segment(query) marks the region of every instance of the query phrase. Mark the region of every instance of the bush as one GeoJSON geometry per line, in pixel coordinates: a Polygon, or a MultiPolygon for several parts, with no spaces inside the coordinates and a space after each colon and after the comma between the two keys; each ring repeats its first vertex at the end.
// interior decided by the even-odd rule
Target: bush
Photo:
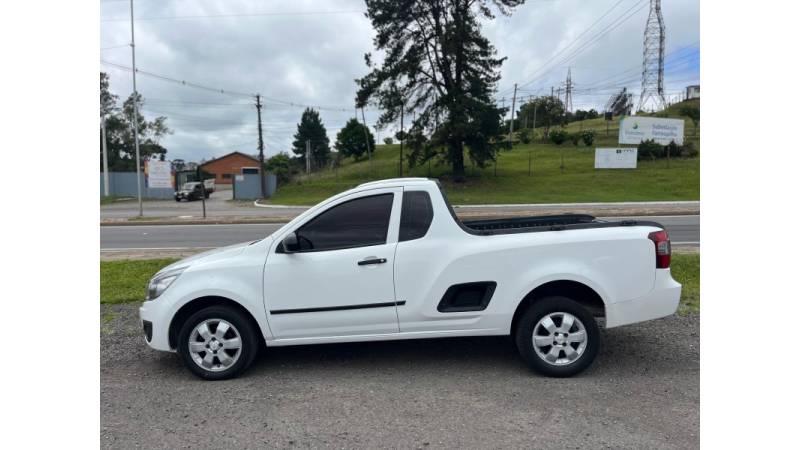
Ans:
{"type": "Polygon", "coordinates": [[[384,144],[388,145],[392,145],[394,142],[392,138],[393,137],[387,137],[383,139],[384,144]]]}
{"type": "Polygon", "coordinates": [[[264,164],[267,171],[276,175],[277,180],[280,185],[287,183],[291,178],[293,173],[292,162],[288,153],[282,152],[266,160],[264,164]]]}
{"type": "Polygon", "coordinates": [[[695,146],[693,142],[688,142],[682,147],[681,156],[687,158],[696,158],[699,154],[699,150],[695,146]]]}
{"type": "Polygon", "coordinates": [[[572,133],[568,135],[571,142],[572,142],[574,146],[578,146],[581,139],[581,134],[579,133],[572,133]]]}
{"type": "Polygon", "coordinates": [[[528,144],[530,143],[532,139],[531,134],[529,129],[524,129],[519,132],[519,137],[520,141],[524,144],[528,144]]]}
{"type": "Polygon", "coordinates": [[[568,136],[567,132],[561,129],[557,129],[550,132],[548,138],[555,144],[559,146],[567,140],[568,136]]]}
{"type": "Polygon", "coordinates": [[[588,129],[583,131],[581,137],[583,141],[586,146],[590,146],[593,144],[596,134],[595,130],[591,129],[588,129]]]}
{"type": "Polygon", "coordinates": [[[644,159],[659,159],[665,156],[664,147],[653,140],[642,141],[637,147],[638,151],[637,159],[641,160],[644,159]]]}
{"type": "Polygon", "coordinates": [[[671,141],[668,145],[664,146],[664,153],[663,157],[677,157],[681,156],[683,148],[675,143],[675,141],[671,141]]]}

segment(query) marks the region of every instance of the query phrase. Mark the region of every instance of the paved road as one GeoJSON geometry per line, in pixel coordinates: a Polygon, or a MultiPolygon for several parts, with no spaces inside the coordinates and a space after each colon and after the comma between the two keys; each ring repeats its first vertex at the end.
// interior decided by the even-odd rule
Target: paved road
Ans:
{"type": "Polygon", "coordinates": [[[526,448],[536,449],[587,448],[697,448],[699,444],[699,315],[673,317],[602,332],[603,344],[595,364],[577,378],[551,379],[534,375],[525,367],[508,338],[468,338],[286,347],[267,350],[241,379],[205,383],[188,373],[175,354],[152,351],[145,345],[136,315],[138,304],[102,305],[101,354],[101,444],[103,448],[526,448]]]}
{"type": "MultiPolygon", "coordinates": [[[[106,250],[120,249],[213,248],[262,238],[278,229],[281,224],[237,224],[233,225],[162,225],[140,226],[101,226],[101,249],[106,250]]],[[[672,242],[676,245],[699,244],[700,215],[685,216],[640,217],[640,219],[657,221],[664,225],[670,233],[672,242]]],[[[609,218],[609,220],[619,220],[624,218],[609,218]]]]}

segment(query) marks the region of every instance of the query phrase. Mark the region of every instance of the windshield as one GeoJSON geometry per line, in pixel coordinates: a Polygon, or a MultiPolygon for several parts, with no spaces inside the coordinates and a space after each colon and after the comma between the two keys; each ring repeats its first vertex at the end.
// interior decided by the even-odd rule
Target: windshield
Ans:
{"type": "Polygon", "coordinates": [[[194,182],[188,182],[183,185],[182,190],[192,190],[200,183],[194,182]]]}

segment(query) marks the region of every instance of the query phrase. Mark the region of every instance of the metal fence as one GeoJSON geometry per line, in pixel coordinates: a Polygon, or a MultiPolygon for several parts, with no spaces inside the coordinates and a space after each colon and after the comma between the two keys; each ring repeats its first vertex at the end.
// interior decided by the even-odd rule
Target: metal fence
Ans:
{"type": "MultiPolygon", "coordinates": [[[[109,195],[121,197],[137,197],[137,185],[135,172],[109,172],[109,195]]],[[[174,188],[149,188],[146,186],[144,174],[140,172],[140,177],[142,189],[142,194],[143,198],[156,199],[170,199],[174,198],[174,188]]],[[[101,196],[105,196],[104,188],[103,175],[101,171],[100,176],[100,192],[101,196]]]]}
{"type": "MultiPolygon", "coordinates": [[[[234,176],[233,189],[233,198],[245,200],[252,199],[256,199],[261,197],[260,174],[242,174],[234,176]]],[[[266,194],[267,198],[272,197],[276,191],[277,185],[277,179],[274,174],[266,173],[267,190],[266,194]]]]}

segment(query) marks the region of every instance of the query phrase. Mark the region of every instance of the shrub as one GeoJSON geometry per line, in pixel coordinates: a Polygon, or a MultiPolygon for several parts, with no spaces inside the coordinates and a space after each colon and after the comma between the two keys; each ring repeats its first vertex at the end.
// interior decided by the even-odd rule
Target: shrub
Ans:
{"type": "Polygon", "coordinates": [[[529,129],[524,129],[519,132],[519,137],[520,141],[524,144],[528,144],[530,143],[532,139],[531,134],[529,129]]]}
{"type": "Polygon", "coordinates": [[[657,143],[653,140],[647,140],[642,142],[637,146],[638,152],[637,159],[641,160],[644,159],[650,159],[652,160],[662,158],[665,154],[663,146],[657,143]]]}
{"type": "Polygon", "coordinates": [[[695,146],[693,142],[686,142],[682,148],[681,155],[682,157],[691,158],[696,158],[699,154],[699,150],[695,146]]]}
{"type": "Polygon", "coordinates": [[[566,141],[568,136],[566,131],[559,129],[550,132],[549,135],[550,140],[555,144],[559,146],[566,141]]]}
{"type": "Polygon", "coordinates": [[[593,144],[596,134],[595,130],[591,129],[588,129],[583,131],[581,137],[583,141],[586,146],[590,146],[593,144]]]}
{"type": "Polygon", "coordinates": [[[680,157],[683,149],[684,148],[675,143],[675,141],[671,141],[668,145],[664,146],[664,152],[663,157],[667,157],[669,154],[669,157],[680,157]]]}
{"type": "Polygon", "coordinates": [[[579,133],[572,133],[568,135],[571,142],[572,142],[574,146],[578,146],[581,139],[581,134],[579,133]]]}

